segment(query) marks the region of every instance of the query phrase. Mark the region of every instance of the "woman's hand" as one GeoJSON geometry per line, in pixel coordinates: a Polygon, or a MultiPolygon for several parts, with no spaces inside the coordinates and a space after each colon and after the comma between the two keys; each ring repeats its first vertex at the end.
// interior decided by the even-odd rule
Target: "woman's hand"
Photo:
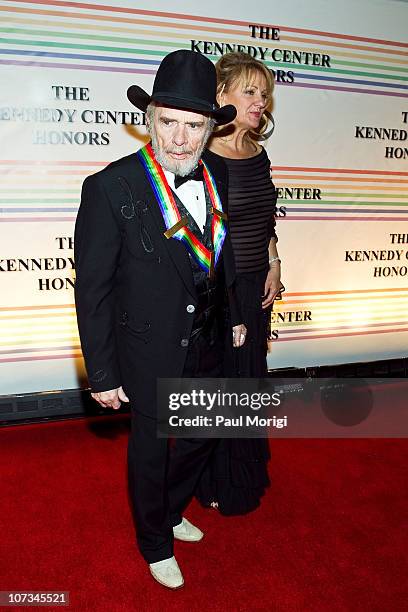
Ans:
{"type": "Polygon", "coordinates": [[[233,334],[233,346],[237,348],[238,347],[242,347],[245,342],[247,332],[247,328],[244,324],[241,324],[237,325],[232,328],[233,334]]]}
{"type": "Polygon", "coordinates": [[[281,289],[282,285],[280,278],[281,271],[280,270],[280,264],[276,265],[271,265],[265,282],[264,293],[264,298],[262,302],[262,308],[264,309],[271,305],[281,289]]]}

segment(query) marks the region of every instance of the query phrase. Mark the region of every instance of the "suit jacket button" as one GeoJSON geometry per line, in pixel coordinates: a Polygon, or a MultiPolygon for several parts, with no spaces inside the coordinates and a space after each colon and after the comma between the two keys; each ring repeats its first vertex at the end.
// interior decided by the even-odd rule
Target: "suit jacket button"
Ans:
{"type": "Polygon", "coordinates": [[[188,313],[194,313],[195,311],[195,306],[191,304],[187,305],[186,309],[188,313]]]}
{"type": "Polygon", "coordinates": [[[180,343],[182,347],[187,347],[189,343],[189,340],[185,338],[183,338],[180,343]]]}
{"type": "Polygon", "coordinates": [[[128,314],[127,312],[123,312],[121,317],[120,322],[121,325],[125,325],[127,322],[128,318],[128,314]]]}

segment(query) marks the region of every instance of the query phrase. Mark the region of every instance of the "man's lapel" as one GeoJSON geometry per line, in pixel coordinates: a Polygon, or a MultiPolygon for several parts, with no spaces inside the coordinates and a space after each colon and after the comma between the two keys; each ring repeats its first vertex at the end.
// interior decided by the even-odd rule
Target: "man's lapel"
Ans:
{"type": "MultiPolygon", "coordinates": [[[[147,176],[144,179],[144,192],[143,197],[155,223],[159,233],[162,238],[164,245],[189,293],[196,299],[197,296],[191,266],[186,248],[181,242],[173,238],[166,239],[164,235],[166,228],[161,211],[153,190],[149,182],[147,176]]],[[[140,194],[140,185],[136,181],[136,175],[132,175],[131,186],[134,194],[140,194]]]]}
{"type": "MultiPolygon", "coordinates": [[[[202,158],[207,164],[215,180],[224,212],[228,213],[228,171],[225,163],[221,157],[206,149],[203,154],[202,158]]],[[[227,286],[232,285],[236,277],[235,262],[229,232],[229,223],[227,220],[227,234],[221,251],[224,264],[225,277],[227,286]]]]}

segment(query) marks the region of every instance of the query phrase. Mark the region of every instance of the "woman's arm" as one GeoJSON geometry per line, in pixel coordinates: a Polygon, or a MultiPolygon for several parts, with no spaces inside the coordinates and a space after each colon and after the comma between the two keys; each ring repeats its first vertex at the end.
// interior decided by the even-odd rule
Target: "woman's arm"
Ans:
{"type": "Polygon", "coordinates": [[[262,304],[262,308],[266,308],[271,305],[283,286],[281,282],[281,261],[280,261],[277,249],[277,240],[275,235],[270,240],[268,249],[269,255],[269,271],[265,282],[264,297],[262,304]]]}

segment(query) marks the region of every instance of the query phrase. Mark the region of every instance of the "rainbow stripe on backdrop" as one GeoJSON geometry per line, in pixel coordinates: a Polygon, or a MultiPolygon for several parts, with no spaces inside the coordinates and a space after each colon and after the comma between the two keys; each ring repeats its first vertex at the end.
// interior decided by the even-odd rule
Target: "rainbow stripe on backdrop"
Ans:
{"type": "MultiPolygon", "coordinates": [[[[275,302],[272,329],[279,330],[279,338],[273,342],[311,341],[333,338],[339,339],[355,336],[375,336],[380,344],[386,334],[408,332],[408,288],[388,288],[386,289],[363,289],[347,291],[323,291],[292,293],[283,293],[284,300],[275,302]],[[289,315],[291,311],[297,312],[311,310],[313,314],[313,321],[289,321],[289,315]]],[[[74,304],[42,305],[0,307],[0,335],[2,339],[0,351],[0,363],[63,359],[81,359],[81,351],[77,328],[74,304]]]]}
{"type": "Polygon", "coordinates": [[[279,330],[279,337],[274,342],[284,342],[300,340],[315,340],[327,338],[339,338],[355,336],[367,336],[400,332],[408,332],[408,288],[390,288],[386,289],[361,289],[349,291],[326,291],[283,293],[284,300],[273,303],[272,328],[279,330]],[[290,315],[300,311],[312,311],[313,321],[292,321],[290,315]]]}
{"type": "Polygon", "coordinates": [[[166,54],[178,48],[191,48],[191,40],[206,40],[222,44],[257,44],[272,49],[328,54],[331,58],[331,67],[302,65],[281,61],[265,61],[269,67],[294,71],[295,82],[288,85],[279,81],[276,85],[408,98],[408,43],[307,29],[293,28],[278,24],[281,34],[279,41],[257,41],[249,37],[249,23],[244,21],[124,7],[112,4],[108,6],[90,2],[68,2],[61,0],[13,0],[0,7],[1,20],[0,64],[30,68],[55,67],[53,68],[144,74],[154,75],[161,60],[166,54]]]}
{"type": "MultiPolygon", "coordinates": [[[[181,216],[162,168],[155,158],[152,146],[148,144],[136,153],[144,168],[159,205],[167,231],[169,231],[181,221],[181,216]]],[[[187,226],[182,226],[176,232],[172,232],[171,236],[178,240],[182,241],[199,264],[208,274],[212,273],[219,257],[226,233],[225,223],[220,216],[214,213],[211,226],[213,251],[207,249],[190,230],[187,226]]],[[[222,213],[222,206],[214,180],[206,164],[201,160],[199,161],[203,166],[203,178],[209,193],[213,208],[222,213]]]]}
{"type": "Polygon", "coordinates": [[[373,170],[327,168],[274,166],[273,179],[276,187],[281,189],[280,195],[287,195],[284,190],[307,189],[309,198],[313,190],[318,190],[320,199],[313,199],[278,197],[278,206],[285,206],[288,214],[278,220],[291,221],[305,220],[312,221],[408,221],[408,172],[373,170]]]}
{"type": "MultiPolygon", "coordinates": [[[[354,169],[274,166],[272,175],[276,187],[320,189],[321,200],[279,198],[278,205],[287,207],[288,213],[286,217],[279,217],[279,222],[303,221],[389,221],[408,220],[408,172],[354,169]]],[[[74,222],[80,201],[81,184],[85,177],[105,167],[108,162],[101,161],[27,160],[0,160],[0,221],[5,222],[30,222],[59,221],[74,222]]]]}

